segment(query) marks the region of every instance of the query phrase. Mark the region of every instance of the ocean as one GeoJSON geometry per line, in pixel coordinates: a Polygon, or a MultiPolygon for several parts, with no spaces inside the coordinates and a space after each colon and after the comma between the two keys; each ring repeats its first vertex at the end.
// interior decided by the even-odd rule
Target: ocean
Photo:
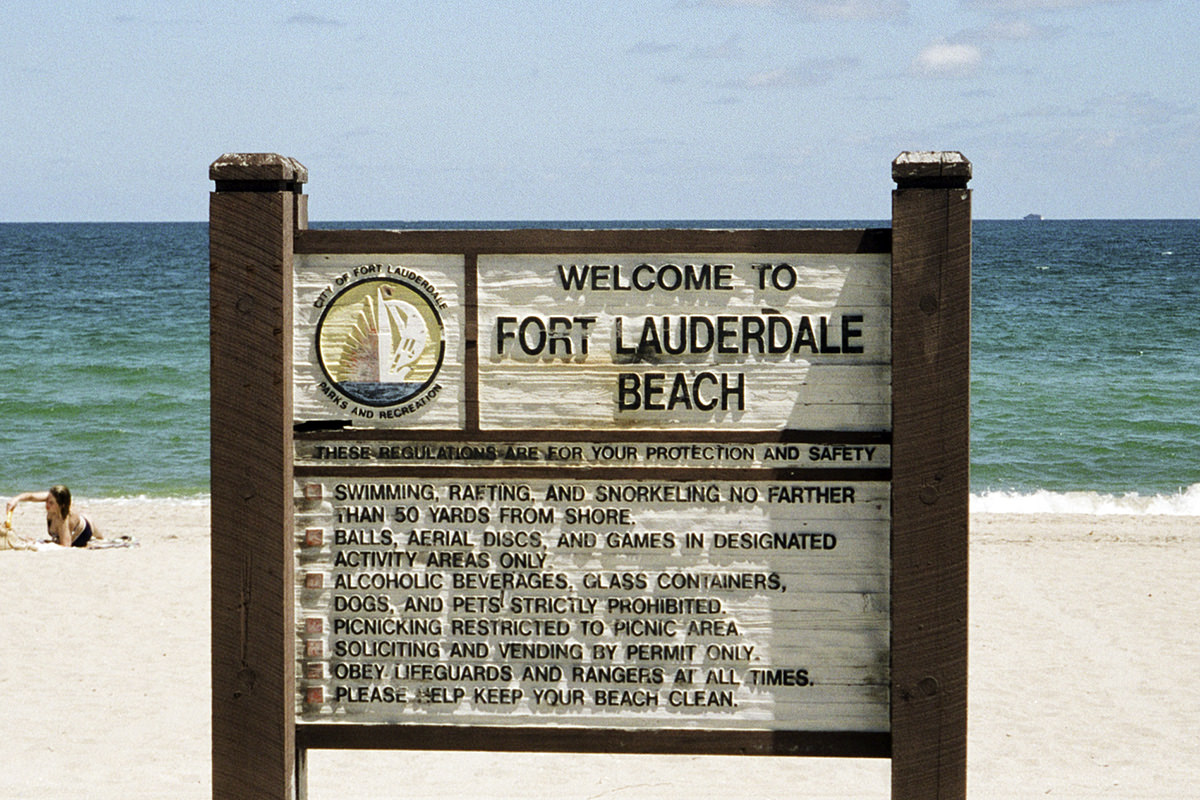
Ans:
{"type": "MultiPolygon", "coordinates": [[[[972,510],[1047,513],[1200,514],[1200,220],[988,221],[974,222],[972,368],[972,510]]],[[[209,489],[207,227],[205,223],[3,223],[0,234],[0,497],[67,482],[78,496],[95,500],[144,497],[193,502],[204,499],[209,489]]],[[[887,226],[886,222],[740,222],[722,221],[681,223],[693,227],[765,226],[826,227],[887,226]]],[[[429,224],[342,223],[325,227],[425,227],[429,224]]],[[[630,225],[630,223],[566,223],[573,228],[630,225]]],[[[512,223],[474,223],[462,227],[513,227],[512,223]]]]}

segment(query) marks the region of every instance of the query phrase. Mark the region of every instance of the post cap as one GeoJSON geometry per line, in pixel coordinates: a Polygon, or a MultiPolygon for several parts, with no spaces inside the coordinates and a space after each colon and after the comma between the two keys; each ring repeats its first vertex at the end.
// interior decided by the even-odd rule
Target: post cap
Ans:
{"type": "Polygon", "coordinates": [[[971,162],[959,151],[904,151],[897,156],[892,165],[892,175],[899,188],[965,188],[972,175],[971,162]]]}
{"type": "Polygon", "coordinates": [[[218,192],[222,189],[221,184],[267,183],[273,186],[286,184],[298,191],[298,186],[308,182],[308,169],[296,159],[273,153],[227,153],[222,155],[211,164],[209,171],[209,178],[218,183],[218,192]]]}

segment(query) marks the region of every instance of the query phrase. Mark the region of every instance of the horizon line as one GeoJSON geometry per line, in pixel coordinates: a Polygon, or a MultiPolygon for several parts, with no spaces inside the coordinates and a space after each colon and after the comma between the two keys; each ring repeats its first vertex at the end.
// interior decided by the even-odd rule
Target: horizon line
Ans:
{"type": "MultiPolygon", "coordinates": [[[[773,217],[762,218],[746,217],[664,217],[660,218],[579,218],[572,219],[504,218],[393,219],[389,218],[363,219],[309,219],[309,226],[332,224],[399,224],[404,226],[461,224],[532,225],[611,224],[620,226],[653,223],[697,224],[702,223],[779,223],[868,222],[890,222],[891,217],[859,217],[795,218],[773,217]]],[[[1004,217],[975,217],[972,222],[1026,222],[1032,224],[1043,222],[1200,221],[1200,216],[1070,217],[1049,217],[1042,215],[1040,219],[1026,219],[1022,216],[1004,217]]],[[[0,225],[52,225],[69,224],[73,225],[134,224],[208,224],[208,219],[147,219],[143,220],[2,220],[0,225]]]]}

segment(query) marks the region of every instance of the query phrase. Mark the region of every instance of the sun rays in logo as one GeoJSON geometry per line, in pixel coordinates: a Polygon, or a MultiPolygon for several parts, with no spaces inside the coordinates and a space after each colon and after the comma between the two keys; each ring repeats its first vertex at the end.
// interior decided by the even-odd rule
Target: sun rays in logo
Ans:
{"type": "Polygon", "coordinates": [[[391,279],[374,279],[355,284],[332,299],[318,324],[318,354],[322,368],[336,389],[354,401],[371,406],[389,406],[404,402],[418,394],[431,384],[441,364],[444,347],[442,322],[433,304],[423,295],[407,284],[391,279]]]}

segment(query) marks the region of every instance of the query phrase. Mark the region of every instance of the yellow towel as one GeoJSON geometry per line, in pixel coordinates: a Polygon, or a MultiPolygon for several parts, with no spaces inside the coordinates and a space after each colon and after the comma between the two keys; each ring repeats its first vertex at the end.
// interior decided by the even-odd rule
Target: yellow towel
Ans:
{"type": "Polygon", "coordinates": [[[12,523],[13,509],[8,509],[3,527],[0,531],[0,551],[7,550],[27,550],[34,549],[34,543],[17,536],[12,529],[12,523]]]}

